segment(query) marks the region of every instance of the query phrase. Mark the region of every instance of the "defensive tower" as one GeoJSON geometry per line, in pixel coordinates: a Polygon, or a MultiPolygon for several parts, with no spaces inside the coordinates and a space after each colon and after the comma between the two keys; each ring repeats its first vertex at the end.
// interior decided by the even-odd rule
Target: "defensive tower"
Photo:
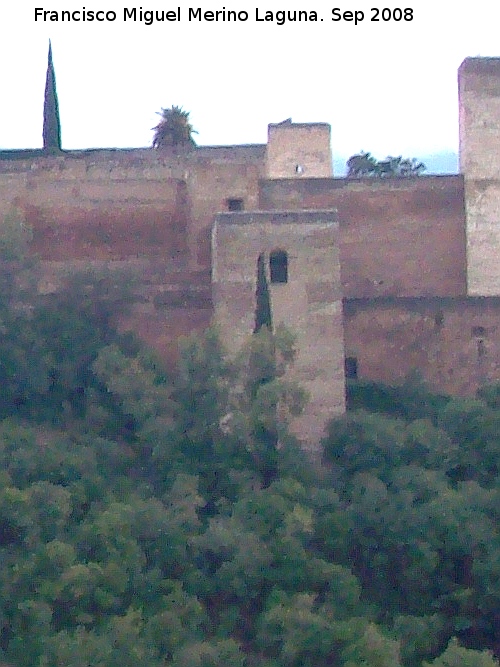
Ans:
{"type": "Polygon", "coordinates": [[[304,415],[294,421],[293,430],[308,446],[318,446],[326,421],[334,415],[344,412],[345,402],[342,304],[336,211],[317,211],[225,213],[216,216],[212,239],[212,278],[215,318],[227,349],[234,355],[249,338],[253,332],[256,297],[257,262],[260,255],[265,255],[274,327],[283,322],[296,336],[297,357],[290,374],[308,391],[310,399],[304,415]]]}
{"type": "Polygon", "coordinates": [[[267,179],[278,179],[299,177],[312,178],[329,178],[333,176],[330,142],[330,125],[326,123],[292,123],[291,118],[278,124],[269,124],[268,129],[267,156],[267,179]]]}
{"type": "Polygon", "coordinates": [[[500,295],[500,87],[500,58],[466,58],[459,70],[460,168],[465,180],[466,229],[467,237],[467,272],[468,294],[476,296],[491,296],[500,295]]]}

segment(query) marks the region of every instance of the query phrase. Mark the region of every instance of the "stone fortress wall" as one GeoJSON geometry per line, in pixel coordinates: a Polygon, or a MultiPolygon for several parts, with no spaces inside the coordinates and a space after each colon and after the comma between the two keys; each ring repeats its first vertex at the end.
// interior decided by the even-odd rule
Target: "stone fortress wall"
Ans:
{"type": "Polygon", "coordinates": [[[123,327],[131,326],[148,342],[168,356],[176,356],[176,339],[190,331],[203,330],[209,325],[213,314],[211,291],[211,230],[215,214],[228,208],[231,202],[241,202],[245,208],[258,208],[258,180],[265,175],[266,146],[248,146],[199,148],[185,155],[165,154],[149,149],[73,151],[57,156],[44,156],[41,151],[0,151],[0,216],[15,207],[22,210],[33,229],[32,250],[43,260],[45,276],[40,288],[45,291],[57,289],[61,279],[68,271],[89,267],[124,270],[140,281],[138,297],[131,318],[123,321],[123,327]]]}
{"type": "Polygon", "coordinates": [[[320,208],[337,210],[340,226],[339,236],[343,298],[363,298],[415,296],[463,296],[466,291],[465,224],[463,181],[462,176],[423,176],[418,178],[376,179],[294,179],[261,182],[259,207],[264,210],[286,209],[291,210],[320,208]]]}
{"type": "MultiPolygon", "coordinates": [[[[217,217],[218,230],[231,228],[228,221],[257,211],[293,214],[298,237],[307,245],[310,241],[299,219],[309,220],[309,211],[335,211],[340,276],[337,291],[343,298],[343,334],[349,375],[393,383],[417,371],[438,391],[469,395],[482,383],[500,378],[500,59],[474,58],[465,60],[459,71],[460,155],[461,175],[381,179],[334,179],[331,172],[330,127],[324,123],[296,124],[287,121],[269,126],[268,145],[197,148],[183,155],[150,149],[74,151],[47,157],[39,151],[0,151],[0,215],[14,206],[23,210],[34,231],[33,250],[44,260],[45,272],[44,290],[56,289],[60,272],[88,266],[128,269],[140,279],[138,301],[130,319],[122,326],[131,326],[164,354],[174,354],[178,335],[206,328],[221,301],[211,277],[212,264],[224,257],[224,241],[212,255],[212,231],[217,215],[227,211],[230,218],[217,217]]],[[[335,280],[325,267],[312,262],[300,265],[301,285],[335,280]]],[[[319,344],[309,348],[319,365],[331,362],[336,369],[344,357],[337,345],[326,351],[319,344]]],[[[340,405],[338,376],[332,383],[332,404],[340,405]]],[[[251,266],[257,261],[244,253],[257,253],[252,241],[242,255],[251,266]]],[[[250,226],[233,227],[250,233],[250,226]]],[[[297,240],[290,240],[293,253],[297,240]]],[[[291,272],[290,281],[300,280],[291,272]]]]}

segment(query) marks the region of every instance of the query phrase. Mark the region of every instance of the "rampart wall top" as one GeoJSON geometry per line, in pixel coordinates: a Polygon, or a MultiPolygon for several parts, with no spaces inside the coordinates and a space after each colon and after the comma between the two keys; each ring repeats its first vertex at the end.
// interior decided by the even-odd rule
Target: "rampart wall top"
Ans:
{"type": "Polygon", "coordinates": [[[210,245],[209,234],[214,214],[229,207],[231,202],[240,203],[243,208],[256,208],[258,199],[258,180],[265,174],[266,145],[202,147],[183,152],[157,149],[101,149],[78,151],[63,151],[55,155],[48,155],[41,150],[0,151],[0,217],[15,207],[23,211],[34,232],[34,251],[45,260],[96,258],[122,259],[129,254],[162,254],[166,257],[181,254],[192,269],[210,267],[210,245]]]}
{"type": "Polygon", "coordinates": [[[253,145],[229,146],[205,146],[183,153],[147,148],[117,149],[96,149],[64,151],[56,155],[47,155],[41,149],[19,150],[0,150],[0,173],[15,173],[24,172],[29,173],[46,171],[50,173],[57,172],[65,176],[73,171],[79,176],[84,173],[88,175],[92,168],[99,166],[107,170],[112,177],[113,172],[123,170],[144,170],[145,176],[153,170],[170,172],[173,176],[178,176],[187,169],[210,163],[216,164],[243,163],[261,166],[263,176],[266,154],[266,147],[263,143],[253,145]]]}

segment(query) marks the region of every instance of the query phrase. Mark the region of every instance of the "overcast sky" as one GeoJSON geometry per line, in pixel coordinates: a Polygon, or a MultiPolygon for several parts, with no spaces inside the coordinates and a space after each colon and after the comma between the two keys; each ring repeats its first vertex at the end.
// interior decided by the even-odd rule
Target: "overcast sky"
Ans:
{"type": "MultiPolygon", "coordinates": [[[[43,98],[48,40],[52,40],[62,125],[63,148],[148,146],[160,108],[177,104],[190,111],[199,144],[265,143],[268,123],[291,117],[296,122],[326,121],[332,125],[332,146],[334,153],[348,156],[364,148],[381,158],[389,154],[419,155],[458,148],[458,128],[456,70],[465,56],[500,56],[500,3],[479,0],[469,3],[429,0],[361,0],[345,4],[311,0],[307,2],[247,0],[222,4],[181,2],[181,22],[146,23],[124,19],[124,9],[142,6],[109,0],[50,4],[23,2],[0,3],[0,45],[2,68],[2,103],[0,109],[0,148],[41,147],[43,98]],[[55,11],[70,10],[115,11],[117,19],[112,22],[35,22],[35,7],[55,11]],[[188,7],[218,10],[223,8],[249,12],[247,22],[188,22],[188,7]],[[256,22],[256,6],[260,15],[285,8],[316,10],[321,21],[296,23],[256,22]],[[413,21],[372,21],[372,8],[413,8],[413,21]],[[364,20],[358,23],[331,20],[332,9],[364,11],[364,20]]],[[[142,10],[174,10],[180,3],[143,2],[142,10]]]]}

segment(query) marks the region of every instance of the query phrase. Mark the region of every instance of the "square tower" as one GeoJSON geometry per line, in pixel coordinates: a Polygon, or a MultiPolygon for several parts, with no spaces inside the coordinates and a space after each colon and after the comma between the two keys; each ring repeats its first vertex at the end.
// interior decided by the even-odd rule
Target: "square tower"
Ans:
{"type": "Polygon", "coordinates": [[[460,169],[465,181],[465,196],[467,247],[467,274],[468,294],[476,296],[487,296],[500,295],[500,58],[467,58],[459,68],[460,169]]]}
{"type": "Polygon", "coordinates": [[[268,125],[267,162],[267,179],[276,179],[301,177],[310,178],[331,178],[333,174],[330,140],[331,129],[328,123],[292,123],[290,119],[281,123],[268,125]]]}
{"type": "Polygon", "coordinates": [[[213,248],[212,281],[215,318],[225,345],[230,354],[235,355],[252,336],[255,320],[258,257],[263,255],[266,263],[274,327],[282,323],[296,336],[297,357],[290,371],[291,377],[305,388],[311,398],[304,413],[292,423],[292,429],[308,448],[316,450],[328,419],[345,411],[344,352],[338,234],[336,211],[313,211],[227,213],[218,215],[214,223],[212,240],[213,248]]]}

